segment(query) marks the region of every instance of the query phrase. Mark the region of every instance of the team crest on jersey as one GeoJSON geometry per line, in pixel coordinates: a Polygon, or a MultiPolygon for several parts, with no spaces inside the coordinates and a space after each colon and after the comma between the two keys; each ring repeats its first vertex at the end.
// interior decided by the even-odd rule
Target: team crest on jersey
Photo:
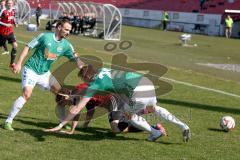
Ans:
{"type": "Polygon", "coordinates": [[[64,49],[60,46],[58,47],[57,48],[57,52],[62,52],[63,50],[64,49]]]}
{"type": "Polygon", "coordinates": [[[57,59],[57,55],[49,52],[47,48],[45,50],[44,57],[48,60],[56,60],[57,59]]]}

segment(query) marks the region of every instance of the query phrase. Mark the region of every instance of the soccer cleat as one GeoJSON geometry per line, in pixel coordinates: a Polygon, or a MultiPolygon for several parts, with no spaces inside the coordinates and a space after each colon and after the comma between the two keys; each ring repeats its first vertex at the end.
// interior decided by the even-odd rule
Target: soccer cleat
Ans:
{"type": "Polygon", "coordinates": [[[162,136],[162,134],[160,130],[159,131],[158,129],[156,134],[151,133],[147,140],[152,142],[157,140],[158,138],[162,136]]]}
{"type": "Polygon", "coordinates": [[[4,55],[8,55],[9,53],[9,51],[5,51],[1,54],[4,55]]]}
{"type": "Polygon", "coordinates": [[[13,127],[12,129],[12,124],[7,122],[6,121],[3,127],[5,129],[10,131],[14,131],[13,127]]]}
{"type": "Polygon", "coordinates": [[[184,142],[188,142],[191,138],[191,134],[189,129],[187,129],[183,131],[183,140],[184,142]]]}
{"type": "Polygon", "coordinates": [[[167,136],[167,133],[165,129],[161,123],[157,123],[155,127],[154,128],[161,131],[162,135],[163,136],[167,136]]]}

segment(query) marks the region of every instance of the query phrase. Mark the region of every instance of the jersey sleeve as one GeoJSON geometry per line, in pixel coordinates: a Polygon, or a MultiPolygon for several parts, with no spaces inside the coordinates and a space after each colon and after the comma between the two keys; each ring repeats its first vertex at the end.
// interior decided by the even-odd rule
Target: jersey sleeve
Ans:
{"type": "Polygon", "coordinates": [[[4,17],[4,10],[5,9],[1,10],[0,15],[0,25],[7,26],[7,24],[1,21],[4,17]]]}
{"type": "Polygon", "coordinates": [[[89,85],[89,86],[84,93],[84,96],[83,97],[87,98],[91,98],[97,93],[100,88],[99,85],[95,84],[97,83],[93,83],[89,85]]]}
{"type": "Polygon", "coordinates": [[[27,44],[28,47],[32,49],[38,46],[42,43],[44,35],[44,33],[41,34],[36,37],[30,42],[27,44]]]}
{"type": "Polygon", "coordinates": [[[4,9],[2,9],[0,13],[0,20],[3,16],[4,18],[4,9]]]}
{"type": "Polygon", "coordinates": [[[16,10],[14,10],[13,25],[14,23],[15,27],[18,23],[18,18],[16,12],[16,10]]]}
{"type": "Polygon", "coordinates": [[[74,60],[75,56],[74,55],[74,50],[73,46],[69,43],[69,46],[64,54],[64,56],[71,60],[74,60]]]}

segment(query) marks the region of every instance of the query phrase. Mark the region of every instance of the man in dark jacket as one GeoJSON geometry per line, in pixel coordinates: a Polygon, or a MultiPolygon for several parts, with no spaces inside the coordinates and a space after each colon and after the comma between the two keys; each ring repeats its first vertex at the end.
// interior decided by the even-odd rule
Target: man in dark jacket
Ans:
{"type": "Polygon", "coordinates": [[[38,28],[40,24],[40,17],[42,14],[41,4],[38,4],[38,8],[37,6],[35,13],[36,17],[36,22],[38,28]]]}

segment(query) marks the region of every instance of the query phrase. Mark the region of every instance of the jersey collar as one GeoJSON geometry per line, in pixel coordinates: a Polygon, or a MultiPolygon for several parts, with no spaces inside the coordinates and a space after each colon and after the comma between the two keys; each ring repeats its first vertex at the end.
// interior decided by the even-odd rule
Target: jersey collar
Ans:
{"type": "Polygon", "coordinates": [[[54,41],[57,41],[55,42],[59,43],[63,40],[61,39],[62,40],[57,40],[54,32],[53,37],[54,41]]]}

